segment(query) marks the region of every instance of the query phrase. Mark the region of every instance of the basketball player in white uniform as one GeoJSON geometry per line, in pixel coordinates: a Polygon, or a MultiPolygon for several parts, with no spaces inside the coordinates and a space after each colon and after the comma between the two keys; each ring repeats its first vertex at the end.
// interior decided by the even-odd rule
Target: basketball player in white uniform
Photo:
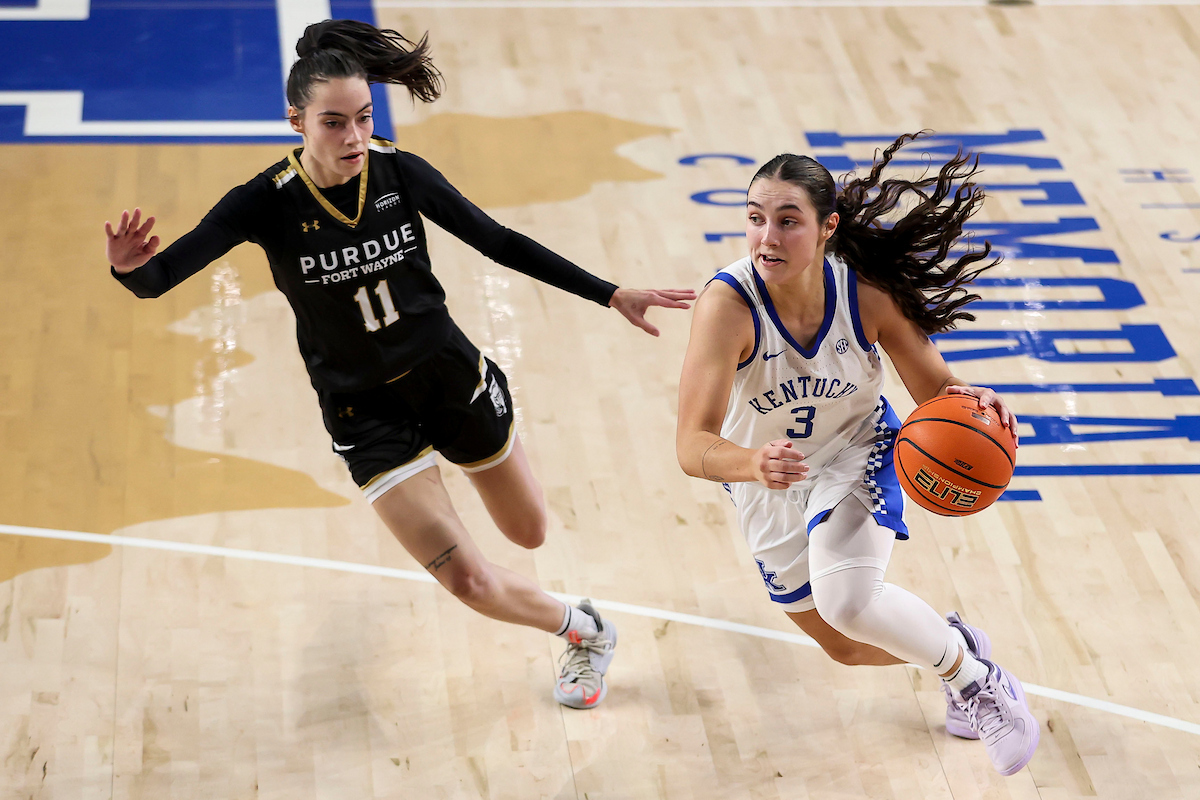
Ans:
{"type": "Polygon", "coordinates": [[[963,156],[948,163],[937,176],[899,185],[931,196],[891,229],[875,228],[869,220],[898,206],[901,192],[873,191],[894,151],[913,137],[903,137],[885,152],[869,175],[838,191],[829,172],[811,158],[783,154],[762,167],[749,186],[746,223],[750,255],[719,272],[699,298],[681,379],[677,446],[680,464],[688,474],[725,484],[736,506],[739,523],[771,598],[834,659],[847,664],[917,664],[935,670],[946,682],[947,731],[964,738],[982,738],[995,768],[1007,776],[1025,767],[1035,751],[1040,731],[1017,678],[988,660],[992,646],[985,633],[952,615],[944,619],[915,595],[883,580],[895,539],[907,539],[902,496],[892,464],[892,448],[900,422],[881,393],[884,371],[875,345],[884,347],[914,400],[922,402],[943,393],[967,394],[994,408],[1015,437],[1016,418],[993,390],[968,385],[953,376],[928,335],[971,316],[960,310],[971,298],[962,286],[990,264],[970,268],[988,255],[989,247],[943,265],[947,253],[983,197],[969,182],[964,193],[952,189],[975,172],[963,156]]]}

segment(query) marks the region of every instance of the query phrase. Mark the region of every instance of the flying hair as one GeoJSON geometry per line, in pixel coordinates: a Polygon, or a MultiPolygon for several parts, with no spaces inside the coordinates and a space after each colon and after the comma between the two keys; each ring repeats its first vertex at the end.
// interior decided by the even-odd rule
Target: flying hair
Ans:
{"type": "Polygon", "coordinates": [[[389,83],[406,86],[412,98],[431,103],[440,96],[443,87],[442,76],[432,63],[426,34],[416,44],[394,30],[377,28],[367,23],[355,20],[342,19],[319,22],[308,26],[296,46],[298,59],[293,65],[288,78],[286,91],[288,103],[301,111],[311,100],[314,84],[338,78],[362,77],[369,83],[389,83]]]}
{"type": "Polygon", "coordinates": [[[985,196],[984,189],[970,180],[979,172],[978,159],[960,151],[933,175],[926,174],[914,180],[881,177],[883,172],[901,147],[930,133],[923,131],[901,136],[877,156],[867,176],[848,180],[840,191],[827,169],[810,157],[783,153],[760,167],[750,184],[762,178],[775,178],[802,188],[808,195],[822,223],[835,211],[839,214],[839,225],[827,245],[862,279],[890,295],[904,314],[929,334],[950,330],[961,320],[972,321],[976,318],[963,308],[980,297],[965,288],[983,272],[1001,262],[1000,256],[986,262],[993,248],[987,240],[981,248],[971,249],[969,237],[964,243],[963,226],[981,207],[985,196]],[[911,203],[911,208],[890,225],[884,219],[885,215],[911,203]],[[948,263],[951,250],[967,244],[967,251],[948,263]]]}

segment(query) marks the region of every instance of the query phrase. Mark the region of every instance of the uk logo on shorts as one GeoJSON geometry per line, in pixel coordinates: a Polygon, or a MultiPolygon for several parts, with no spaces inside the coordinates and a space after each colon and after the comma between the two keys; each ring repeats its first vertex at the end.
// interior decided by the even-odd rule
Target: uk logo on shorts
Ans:
{"type": "Polygon", "coordinates": [[[777,592],[783,591],[787,588],[776,583],[777,576],[776,572],[767,570],[763,561],[755,559],[765,584],[768,588],[777,592]]]}
{"type": "Polygon", "coordinates": [[[504,416],[507,412],[507,404],[502,390],[494,376],[490,376],[489,395],[498,417],[504,416]]]}

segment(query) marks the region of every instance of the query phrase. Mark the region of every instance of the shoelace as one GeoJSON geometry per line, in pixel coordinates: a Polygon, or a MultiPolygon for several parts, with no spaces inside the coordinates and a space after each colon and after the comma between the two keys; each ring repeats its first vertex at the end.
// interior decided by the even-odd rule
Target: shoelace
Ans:
{"type": "Polygon", "coordinates": [[[565,678],[572,674],[577,678],[588,679],[599,677],[599,673],[593,668],[590,657],[591,653],[601,654],[608,648],[608,640],[598,638],[592,639],[584,639],[579,643],[569,643],[567,648],[559,659],[560,664],[565,657],[566,662],[561,671],[560,676],[565,678]]]}
{"type": "Polygon", "coordinates": [[[986,689],[981,691],[967,701],[966,710],[972,729],[985,738],[995,733],[1006,724],[1005,716],[1000,710],[995,689],[986,689]],[[979,711],[981,704],[989,711],[980,717],[979,711]]]}

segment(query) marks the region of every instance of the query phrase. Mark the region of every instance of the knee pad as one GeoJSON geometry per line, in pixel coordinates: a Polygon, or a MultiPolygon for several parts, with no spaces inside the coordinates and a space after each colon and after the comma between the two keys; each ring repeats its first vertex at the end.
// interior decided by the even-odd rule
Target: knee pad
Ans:
{"type": "Polygon", "coordinates": [[[820,617],[834,629],[851,638],[858,638],[853,635],[857,622],[865,611],[883,591],[883,570],[873,565],[854,564],[851,560],[833,566],[811,580],[814,601],[820,617]]]}

